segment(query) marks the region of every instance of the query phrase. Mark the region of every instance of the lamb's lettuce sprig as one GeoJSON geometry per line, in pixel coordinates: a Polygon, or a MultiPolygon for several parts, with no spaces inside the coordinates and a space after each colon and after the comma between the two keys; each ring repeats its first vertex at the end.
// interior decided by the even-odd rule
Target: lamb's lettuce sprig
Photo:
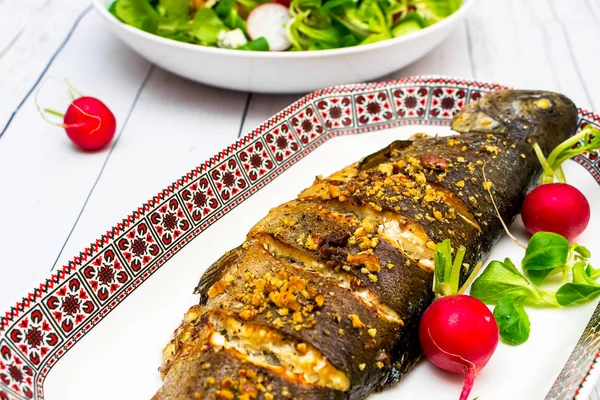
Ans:
{"type": "Polygon", "coordinates": [[[470,294],[488,304],[495,305],[494,314],[498,323],[501,337],[510,344],[522,344],[529,336],[530,323],[524,305],[559,307],[590,301],[600,295],[600,284],[595,281],[600,275],[600,269],[593,268],[588,261],[592,254],[588,249],[575,243],[571,244],[563,237],[557,234],[548,232],[538,232],[531,238],[521,263],[525,275],[518,270],[510,259],[490,262],[484,271],[472,284],[470,294]],[[538,287],[555,274],[562,274],[562,283],[557,290],[544,290],[538,287]]]}

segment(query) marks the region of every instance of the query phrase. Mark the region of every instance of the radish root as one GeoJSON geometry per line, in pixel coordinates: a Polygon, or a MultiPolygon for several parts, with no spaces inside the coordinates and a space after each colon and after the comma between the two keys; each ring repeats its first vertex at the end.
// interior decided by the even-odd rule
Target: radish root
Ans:
{"type": "MultiPolygon", "coordinates": [[[[47,109],[42,110],[38,100],[40,91],[41,91],[48,80],[55,80],[63,84],[66,88],[73,100],[76,100],[72,93],[74,92],[79,95],[82,96],[81,92],[71,86],[71,84],[67,81],[63,82],[54,77],[46,77],[39,86],[35,93],[34,100],[37,110],[46,122],[52,125],[63,128],[71,128],[83,126],[85,124],[63,124],[54,122],[48,119],[44,113],[44,111],[57,116],[61,116],[57,112],[47,109]]],[[[99,130],[102,125],[102,121],[100,117],[88,113],[72,102],[71,105],[84,115],[90,118],[98,120],[98,125],[88,133],[92,134],[99,130]]]]}
{"type": "MultiPolygon", "coordinates": [[[[526,246],[519,242],[517,238],[510,232],[507,226],[501,216],[498,209],[493,196],[491,192],[491,188],[486,188],[487,192],[489,193],[490,197],[492,203],[497,216],[501,223],[507,235],[520,247],[526,251],[526,246]]],[[[484,183],[488,181],[485,172],[485,166],[487,165],[487,161],[482,167],[482,171],[484,180],[484,183]]]]}
{"type": "Polygon", "coordinates": [[[460,397],[460,400],[467,400],[475,381],[477,370],[476,366],[473,362],[468,360],[464,358],[459,355],[448,352],[440,347],[436,342],[431,334],[430,328],[427,331],[430,338],[432,342],[437,349],[443,353],[452,357],[456,357],[465,363],[463,364],[457,362],[455,363],[463,367],[464,367],[464,376],[465,378],[463,386],[460,397]]]}

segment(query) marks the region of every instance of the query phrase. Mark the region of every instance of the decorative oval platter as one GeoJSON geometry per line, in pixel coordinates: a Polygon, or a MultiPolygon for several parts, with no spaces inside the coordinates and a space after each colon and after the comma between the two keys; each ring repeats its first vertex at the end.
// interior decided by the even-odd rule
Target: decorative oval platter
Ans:
{"type": "MultiPolygon", "coordinates": [[[[190,304],[198,299],[191,293],[203,271],[223,253],[242,241],[247,230],[271,208],[293,197],[319,174],[326,175],[398,139],[406,138],[415,133],[448,134],[450,119],[462,106],[488,92],[504,88],[495,84],[436,77],[411,77],[399,81],[341,86],[317,91],[299,100],[162,191],[92,243],[64,267],[54,273],[0,315],[0,400],[141,399],[150,399],[160,385],[161,351],[190,304]]],[[[587,399],[600,375],[598,367],[600,346],[600,309],[593,303],[561,310],[535,309],[531,311],[532,336],[525,345],[512,347],[502,343],[487,367],[480,373],[472,394],[482,399],[587,399]]],[[[424,360],[397,385],[369,398],[378,399],[407,398],[457,399],[462,379],[439,371],[424,360]]],[[[596,153],[585,154],[566,164],[567,178],[590,199],[593,219],[600,210],[600,169],[596,153]]],[[[501,240],[489,258],[522,257],[519,248],[509,240],[501,240]]],[[[592,249],[600,228],[592,223],[578,242],[592,249]]],[[[580,127],[590,123],[600,127],[600,117],[580,109],[580,127]]],[[[526,241],[523,227],[516,221],[510,229],[526,241]]]]}

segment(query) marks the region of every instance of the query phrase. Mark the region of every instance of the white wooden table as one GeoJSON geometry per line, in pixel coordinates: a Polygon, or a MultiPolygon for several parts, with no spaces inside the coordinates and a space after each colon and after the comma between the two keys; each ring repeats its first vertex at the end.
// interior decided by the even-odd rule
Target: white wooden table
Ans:
{"type": "MultiPolygon", "coordinates": [[[[18,299],[53,269],[63,265],[114,224],[160,190],[293,101],[301,95],[274,96],[224,91],[188,81],[157,68],[134,54],[105,29],[100,19],[85,0],[0,0],[0,309],[4,308],[18,299]],[[46,124],[35,109],[34,94],[47,77],[66,78],[80,90],[103,100],[115,113],[119,126],[114,144],[101,152],[89,154],[75,150],[61,129],[46,124]]],[[[389,79],[420,74],[439,74],[493,81],[516,87],[554,90],[567,94],[582,108],[600,110],[600,0],[480,0],[466,21],[440,46],[415,64],[393,74],[389,79]]],[[[68,99],[63,88],[47,80],[39,100],[46,106],[65,109],[68,99]]]]}

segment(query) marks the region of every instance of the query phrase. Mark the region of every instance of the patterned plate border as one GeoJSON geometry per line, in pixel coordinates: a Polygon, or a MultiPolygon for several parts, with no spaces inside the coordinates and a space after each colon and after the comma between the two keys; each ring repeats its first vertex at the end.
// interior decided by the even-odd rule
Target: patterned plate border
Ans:
{"type": "MultiPolygon", "coordinates": [[[[332,137],[370,132],[398,126],[415,124],[448,125],[452,116],[467,103],[478,98],[484,93],[506,88],[496,84],[444,77],[418,76],[389,82],[346,85],[320,90],[302,98],[265,122],[256,129],[178,180],[152,198],[91,244],[66,265],[51,275],[0,316],[0,400],[44,399],[44,379],[60,358],[150,276],[185,245],[296,162],[332,137]]],[[[575,348],[546,398],[551,399],[582,398],[593,376],[598,377],[600,342],[600,308],[598,306],[575,348]]],[[[600,184],[600,165],[595,152],[576,158],[600,184]]],[[[586,124],[600,125],[600,116],[580,110],[580,127],[586,124]]]]}

